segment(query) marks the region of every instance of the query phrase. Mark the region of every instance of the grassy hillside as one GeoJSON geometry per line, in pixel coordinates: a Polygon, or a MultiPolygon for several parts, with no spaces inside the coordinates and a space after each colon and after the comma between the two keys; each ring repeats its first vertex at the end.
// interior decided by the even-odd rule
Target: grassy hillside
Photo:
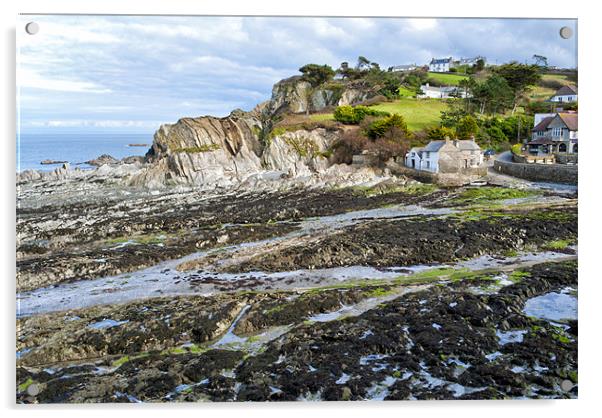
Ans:
{"type": "Polygon", "coordinates": [[[392,114],[396,113],[402,115],[406,121],[409,129],[413,131],[420,130],[424,128],[438,125],[440,120],[440,112],[447,108],[446,102],[442,100],[426,99],[415,99],[403,98],[392,102],[381,103],[373,106],[373,108],[391,113],[392,114]]]}
{"type": "MultiPolygon", "coordinates": [[[[428,99],[422,99],[403,98],[390,102],[384,102],[370,107],[391,113],[392,114],[396,113],[402,115],[408,124],[408,128],[412,131],[420,130],[426,127],[430,127],[438,125],[440,120],[440,112],[446,109],[446,103],[444,100],[428,99]]],[[[332,113],[311,114],[310,119],[314,121],[334,120],[332,113]]]]}
{"type": "Polygon", "coordinates": [[[468,78],[468,77],[464,75],[460,75],[452,73],[437,73],[429,72],[428,75],[429,77],[438,81],[443,84],[448,85],[458,85],[461,80],[468,78]]]}
{"type": "MultiPolygon", "coordinates": [[[[536,100],[545,100],[551,97],[555,93],[557,89],[551,87],[547,87],[543,85],[539,85],[534,87],[530,94],[530,98],[536,100]]],[[[543,74],[542,77],[541,83],[544,84],[548,82],[554,81],[563,85],[572,85],[576,84],[569,80],[567,75],[563,74],[543,74]]]]}

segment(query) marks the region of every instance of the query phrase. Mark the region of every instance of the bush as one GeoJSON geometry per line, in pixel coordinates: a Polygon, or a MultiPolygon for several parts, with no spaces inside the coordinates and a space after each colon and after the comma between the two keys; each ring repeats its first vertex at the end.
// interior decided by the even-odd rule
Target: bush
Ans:
{"type": "Polygon", "coordinates": [[[384,138],[380,138],[372,142],[370,142],[366,145],[366,149],[370,151],[377,159],[380,162],[384,162],[388,160],[393,157],[405,155],[407,148],[403,143],[389,140],[384,138]]]}
{"type": "Polygon", "coordinates": [[[460,119],[456,127],[456,134],[459,139],[469,139],[477,133],[479,129],[476,119],[470,115],[466,115],[460,119]]]}
{"type": "Polygon", "coordinates": [[[375,117],[389,116],[390,114],[386,112],[376,110],[369,107],[359,105],[354,107],[352,106],[338,106],[335,110],[333,116],[335,120],[345,124],[359,124],[364,120],[366,116],[377,116],[375,117]]]}
{"type": "Polygon", "coordinates": [[[522,144],[516,144],[511,147],[511,149],[512,153],[516,155],[522,155],[522,144]]]}
{"type": "Polygon", "coordinates": [[[388,134],[392,133],[393,131],[397,131],[398,135],[406,137],[409,135],[407,124],[402,116],[398,114],[394,114],[377,120],[369,124],[366,130],[366,134],[369,138],[374,139],[381,138],[388,134]]]}
{"type": "Polygon", "coordinates": [[[368,140],[361,133],[359,129],[355,129],[350,131],[345,132],[338,141],[333,144],[332,149],[333,153],[332,158],[333,163],[338,164],[340,163],[351,164],[353,155],[359,154],[364,150],[368,143],[368,140]]]}
{"type": "Polygon", "coordinates": [[[443,127],[435,127],[428,129],[426,135],[429,140],[438,140],[445,139],[446,137],[453,138],[457,137],[453,128],[443,127]]]}

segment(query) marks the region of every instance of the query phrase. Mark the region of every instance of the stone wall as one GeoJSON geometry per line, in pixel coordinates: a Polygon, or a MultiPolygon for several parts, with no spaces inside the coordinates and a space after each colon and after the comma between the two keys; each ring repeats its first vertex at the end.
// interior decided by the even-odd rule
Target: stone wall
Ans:
{"type": "Polygon", "coordinates": [[[555,158],[557,162],[561,164],[566,164],[568,163],[573,164],[578,164],[578,154],[555,154],[555,158]]]}
{"type": "Polygon", "coordinates": [[[513,162],[518,163],[542,164],[555,164],[556,160],[554,155],[540,155],[542,156],[528,154],[526,155],[519,155],[512,153],[513,162]]]}
{"type": "Polygon", "coordinates": [[[577,166],[572,165],[550,164],[532,164],[518,163],[496,160],[494,163],[494,170],[500,173],[532,181],[550,182],[572,184],[578,184],[578,171],[577,166]]]}

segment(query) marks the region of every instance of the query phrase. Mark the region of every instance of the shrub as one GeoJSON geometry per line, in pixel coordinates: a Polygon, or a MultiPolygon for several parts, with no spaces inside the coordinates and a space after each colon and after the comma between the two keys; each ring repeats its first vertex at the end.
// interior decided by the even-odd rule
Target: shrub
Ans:
{"type": "Polygon", "coordinates": [[[397,131],[400,136],[408,137],[409,133],[406,123],[402,115],[394,114],[377,120],[370,123],[366,129],[366,134],[369,138],[374,139],[381,138],[388,134],[392,133],[393,131],[397,131]]]}
{"type": "Polygon", "coordinates": [[[351,164],[353,155],[362,153],[368,143],[368,140],[361,133],[359,129],[354,129],[344,133],[338,141],[333,144],[332,149],[333,153],[332,158],[333,163],[337,164],[340,163],[351,164]]]}
{"type": "Polygon", "coordinates": [[[511,149],[512,153],[516,155],[522,155],[522,144],[516,144],[511,147],[511,149]]]}
{"type": "Polygon", "coordinates": [[[470,115],[466,115],[460,119],[456,127],[456,134],[459,139],[469,139],[477,133],[479,129],[476,119],[470,115]]]}
{"type": "Polygon", "coordinates": [[[453,128],[443,127],[435,127],[428,129],[426,135],[428,140],[438,140],[445,139],[446,137],[453,138],[457,137],[453,128]]]}
{"type": "Polygon", "coordinates": [[[370,142],[366,145],[366,149],[370,151],[377,159],[380,162],[384,162],[388,160],[393,157],[404,155],[407,150],[403,143],[396,141],[390,140],[383,138],[378,138],[376,141],[370,142]]]}
{"type": "Polygon", "coordinates": [[[389,116],[390,114],[386,112],[376,110],[369,107],[359,105],[354,107],[346,105],[348,106],[338,106],[335,110],[333,116],[335,120],[345,124],[359,124],[364,120],[366,116],[389,116]]]}

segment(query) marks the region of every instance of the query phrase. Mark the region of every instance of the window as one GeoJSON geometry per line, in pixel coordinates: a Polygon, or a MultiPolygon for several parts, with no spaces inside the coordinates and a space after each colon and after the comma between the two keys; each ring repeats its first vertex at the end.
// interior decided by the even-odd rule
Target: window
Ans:
{"type": "Polygon", "coordinates": [[[426,167],[427,169],[430,168],[430,161],[426,161],[426,167]]]}
{"type": "Polygon", "coordinates": [[[562,136],[562,128],[553,128],[552,130],[552,134],[554,137],[558,137],[562,136]]]}

